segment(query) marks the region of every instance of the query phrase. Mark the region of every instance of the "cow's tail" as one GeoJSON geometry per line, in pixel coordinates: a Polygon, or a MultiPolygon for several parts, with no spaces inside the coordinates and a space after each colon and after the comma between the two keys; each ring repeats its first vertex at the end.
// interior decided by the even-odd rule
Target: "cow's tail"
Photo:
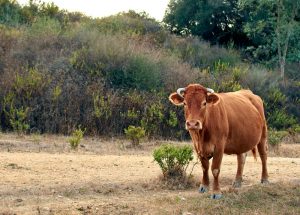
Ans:
{"type": "Polygon", "coordinates": [[[251,150],[252,152],[254,158],[256,162],[257,160],[257,147],[256,146],[251,150]]]}

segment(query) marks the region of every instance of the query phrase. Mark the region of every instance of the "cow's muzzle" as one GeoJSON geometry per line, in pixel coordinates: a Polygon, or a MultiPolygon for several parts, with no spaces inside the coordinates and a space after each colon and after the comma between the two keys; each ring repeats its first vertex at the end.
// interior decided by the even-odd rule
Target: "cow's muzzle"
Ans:
{"type": "Polygon", "coordinates": [[[186,121],[186,129],[189,130],[201,130],[202,128],[202,124],[200,120],[190,120],[186,121]]]}

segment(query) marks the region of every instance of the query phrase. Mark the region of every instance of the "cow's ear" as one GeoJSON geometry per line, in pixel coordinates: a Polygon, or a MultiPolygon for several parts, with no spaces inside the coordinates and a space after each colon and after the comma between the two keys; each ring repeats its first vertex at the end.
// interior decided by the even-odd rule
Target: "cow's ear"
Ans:
{"type": "Polygon", "coordinates": [[[175,92],[176,93],[172,93],[169,97],[169,100],[175,105],[180,106],[184,105],[183,104],[184,99],[175,92]]]}
{"type": "Polygon", "coordinates": [[[207,102],[213,104],[217,104],[220,100],[219,96],[213,93],[212,94],[208,94],[207,97],[207,102]]]}

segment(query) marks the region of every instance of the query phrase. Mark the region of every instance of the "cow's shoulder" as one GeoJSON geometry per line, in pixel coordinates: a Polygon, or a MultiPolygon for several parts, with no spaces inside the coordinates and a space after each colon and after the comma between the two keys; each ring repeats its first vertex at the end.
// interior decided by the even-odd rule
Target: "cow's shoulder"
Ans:
{"type": "Polygon", "coordinates": [[[240,94],[249,100],[252,104],[256,106],[258,105],[262,105],[263,103],[263,102],[260,96],[259,96],[255,94],[250,90],[239,90],[241,91],[236,92],[240,94]]]}
{"type": "Polygon", "coordinates": [[[258,111],[262,118],[263,119],[265,120],[264,111],[263,102],[260,96],[259,96],[255,94],[250,90],[242,90],[235,92],[235,93],[239,95],[244,99],[250,102],[249,103],[250,105],[258,111]]]}
{"type": "Polygon", "coordinates": [[[259,96],[255,94],[250,90],[247,89],[243,89],[232,93],[229,94],[234,97],[236,96],[242,99],[244,98],[244,99],[248,100],[252,103],[261,103],[262,105],[262,100],[259,96]]]}

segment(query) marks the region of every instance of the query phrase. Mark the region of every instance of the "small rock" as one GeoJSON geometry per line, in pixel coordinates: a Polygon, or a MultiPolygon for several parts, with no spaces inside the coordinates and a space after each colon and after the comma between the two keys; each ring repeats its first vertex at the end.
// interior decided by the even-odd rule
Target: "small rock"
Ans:
{"type": "Polygon", "coordinates": [[[82,206],[78,208],[77,209],[77,210],[82,211],[84,211],[84,207],[82,206]]]}

